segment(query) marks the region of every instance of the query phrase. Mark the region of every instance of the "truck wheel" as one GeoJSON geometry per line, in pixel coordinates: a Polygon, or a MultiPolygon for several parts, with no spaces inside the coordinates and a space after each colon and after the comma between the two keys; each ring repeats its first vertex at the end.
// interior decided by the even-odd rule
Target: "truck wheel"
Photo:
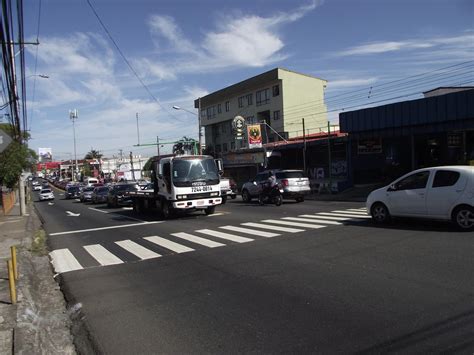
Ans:
{"type": "Polygon", "coordinates": [[[249,202],[251,201],[251,197],[247,190],[243,190],[242,193],[242,200],[245,202],[249,202]]]}
{"type": "Polygon", "coordinates": [[[222,196],[222,204],[225,204],[227,200],[227,196],[222,196]]]}
{"type": "Polygon", "coordinates": [[[209,206],[211,207],[207,207],[205,210],[205,214],[207,215],[211,215],[214,214],[215,210],[215,206],[209,206]]]}
{"type": "Polygon", "coordinates": [[[172,213],[172,209],[168,201],[164,200],[161,203],[161,209],[162,215],[164,219],[168,219],[171,217],[172,213]]]}

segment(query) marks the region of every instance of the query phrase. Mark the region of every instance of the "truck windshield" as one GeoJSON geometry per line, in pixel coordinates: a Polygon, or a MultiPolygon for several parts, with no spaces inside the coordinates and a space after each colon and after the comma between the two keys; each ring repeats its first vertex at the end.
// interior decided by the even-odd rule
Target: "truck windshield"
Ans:
{"type": "Polygon", "coordinates": [[[219,184],[219,177],[216,165],[213,159],[199,159],[181,160],[175,159],[173,162],[172,176],[173,184],[177,187],[190,187],[195,182],[204,182],[206,185],[219,184]]]}

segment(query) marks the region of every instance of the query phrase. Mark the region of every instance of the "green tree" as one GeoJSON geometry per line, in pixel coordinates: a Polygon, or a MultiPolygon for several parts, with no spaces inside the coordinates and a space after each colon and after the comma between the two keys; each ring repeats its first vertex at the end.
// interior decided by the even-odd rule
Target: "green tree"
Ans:
{"type": "Polygon", "coordinates": [[[195,149],[197,149],[197,146],[198,142],[194,139],[183,136],[183,138],[176,142],[173,146],[173,154],[181,155],[188,154],[192,155],[195,154],[195,149]]]}
{"type": "MultiPolygon", "coordinates": [[[[28,170],[32,171],[37,159],[36,153],[25,145],[21,144],[17,141],[13,141],[0,155],[0,185],[4,185],[12,189],[16,184],[21,174],[24,170],[28,171],[28,170]]],[[[13,135],[13,128],[8,124],[1,124],[0,129],[9,135],[13,135]]],[[[28,139],[29,135],[25,133],[23,138],[28,139]]]]}
{"type": "Polygon", "coordinates": [[[91,149],[91,151],[90,151],[85,155],[84,159],[98,159],[102,158],[103,154],[102,154],[97,150],[91,149]]]}

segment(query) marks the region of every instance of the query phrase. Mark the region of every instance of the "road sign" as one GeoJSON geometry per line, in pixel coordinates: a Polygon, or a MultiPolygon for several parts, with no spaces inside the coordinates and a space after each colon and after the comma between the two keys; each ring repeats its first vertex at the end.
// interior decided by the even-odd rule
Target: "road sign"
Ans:
{"type": "Polygon", "coordinates": [[[11,137],[4,132],[5,131],[0,130],[0,153],[4,151],[12,141],[11,137]]]}

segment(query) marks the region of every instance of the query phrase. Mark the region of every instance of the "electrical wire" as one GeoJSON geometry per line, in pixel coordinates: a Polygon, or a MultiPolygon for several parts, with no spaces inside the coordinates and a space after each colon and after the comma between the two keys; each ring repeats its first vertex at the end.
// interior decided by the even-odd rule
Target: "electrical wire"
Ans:
{"type": "MultiPolygon", "coordinates": [[[[33,84],[32,101],[30,115],[30,122],[29,127],[30,131],[32,129],[34,113],[33,107],[35,103],[36,84],[37,78],[37,73],[38,55],[39,45],[37,45],[36,48],[35,55],[33,84]]],[[[38,14],[37,33],[36,38],[38,44],[39,42],[40,26],[41,20],[41,16],[42,0],[39,0],[38,14]]]]}

